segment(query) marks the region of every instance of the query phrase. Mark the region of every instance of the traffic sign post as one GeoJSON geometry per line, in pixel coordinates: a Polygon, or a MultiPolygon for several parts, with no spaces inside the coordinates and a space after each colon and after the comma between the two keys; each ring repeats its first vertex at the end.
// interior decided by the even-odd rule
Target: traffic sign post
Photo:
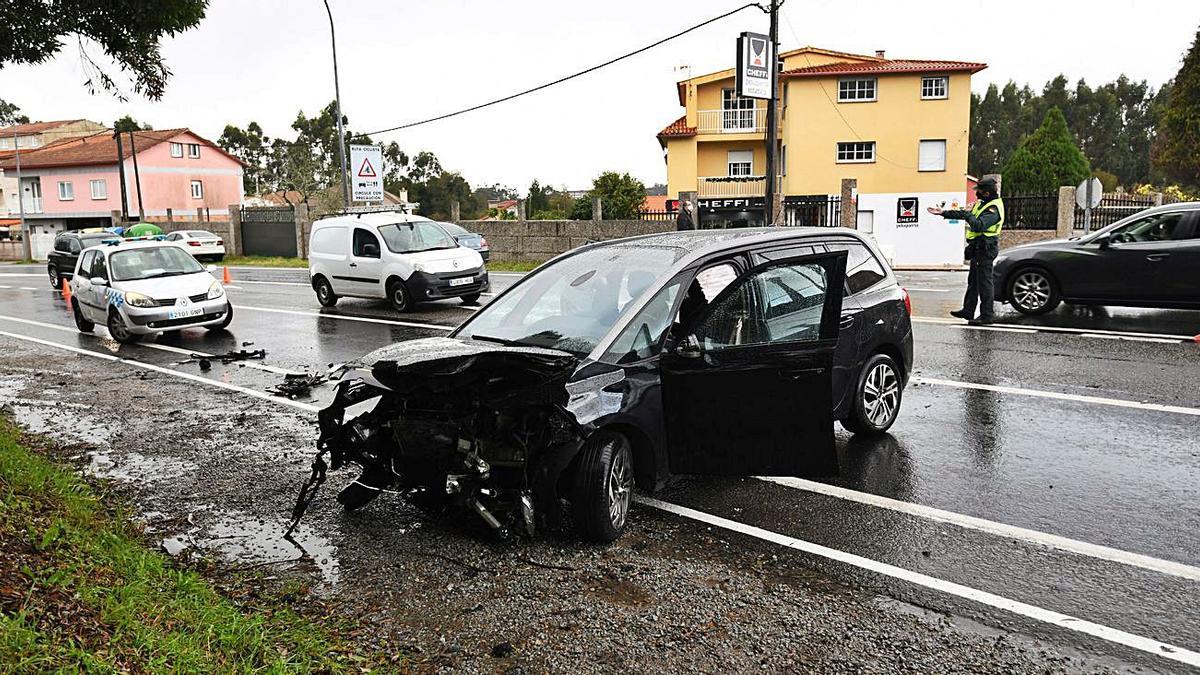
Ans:
{"type": "Polygon", "coordinates": [[[1084,229],[1085,233],[1090,232],[1091,226],[1091,210],[1100,205],[1103,195],[1103,186],[1098,178],[1093,177],[1082,182],[1076,187],[1076,202],[1078,206],[1084,210],[1084,229]]]}
{"type": "Polygon", "coordinates": [[[384,202],[384,193],[383,178],[384,172],[382,147],[373,145],[350,145],[350,162],[352,193],[352,200],[364,202],[384,202]]]}

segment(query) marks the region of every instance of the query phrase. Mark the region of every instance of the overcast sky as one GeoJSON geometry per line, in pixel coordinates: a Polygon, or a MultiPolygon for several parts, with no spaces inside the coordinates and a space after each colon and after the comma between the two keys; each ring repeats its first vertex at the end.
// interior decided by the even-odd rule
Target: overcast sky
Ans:
{"type": "MultiPolygon", "coordinates": [[[[561,0],[437,0],[433,2],[382,2],[375,0],[330,0],[337,28],[343,110],[355,130],[371,131],[448,112],[548,81],[634,49],[739,6],[739,0],[618,0],[565,2],[561,0]]],[[[975,92],[1011,79],[1038,87],[1059,72],[1097,84],[1122,74],[1157,86],[1174,76],[1200,25],[1200,3],[1195,0],[996,1],[786,0],[780,27],[781,50],[807,45],[867,54],[883,48],[891,58],[957,59],[986,62],[990,67],[972,78],[975,92]]],[[[473,185],[499,182],[525,189],[531,180],[582,189],[602,170],[630,171],[648,184],[665,181],[665,166],[655,134],[681,114],[673,83],[687,77],[733,66],[735,35],[744,30],[767,32],[767,16],[753,7],[644,54],[554,88],[458,118],[377,137],[397,141],[410,155],[423,148],[435,152],[446,169],[460,171],[473,185]]],[[[299,109],[310,115],[334,97],[328,25],[322,0],[214,0],[199,28],[165,42],[163,52],[174,75],[163,100],[122,102],[107,94],[88,95],[76,48],[67,48],[48,64],[0,69],[0,98],[19,105],[32,119],[88,118],[108,124],[126,113],[157,128],[188,127],[215,141],[226,123],[259,122],[269,136],[292,135],[289,126],[299,109]]]]}

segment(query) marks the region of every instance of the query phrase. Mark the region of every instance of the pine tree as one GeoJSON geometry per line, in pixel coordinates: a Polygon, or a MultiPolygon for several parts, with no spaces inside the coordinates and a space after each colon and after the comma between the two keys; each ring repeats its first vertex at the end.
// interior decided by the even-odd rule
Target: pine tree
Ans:
{"type": "Polygon", "coordinates": [[[1153,163],[1156,171],[1172,182],[1186,186],[1200,186],[1200,31],[1197,31],[1193,44],[1184,58],[1182,66],[1173,81],[1168,102],[1161,111],[1153,151],[1153,163]]]}
{"type": "Polygon", "coordinates": [[[1047,113],[1039,129],[1022,141],[1003,171],[1003,187],[1010,192],[1053,192],[1063,185],[1075,185],[1090,176],[1090,165],[1073,140],[1062,111],[1053,106],[1047,113]]]}

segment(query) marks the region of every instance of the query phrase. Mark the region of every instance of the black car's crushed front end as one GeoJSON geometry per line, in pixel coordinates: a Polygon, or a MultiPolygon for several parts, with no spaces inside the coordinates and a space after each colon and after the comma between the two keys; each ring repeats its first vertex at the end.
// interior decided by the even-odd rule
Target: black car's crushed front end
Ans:
{"type": "Polygon", "coordinates": [[[585,432],[565,408],[569,396],[565,387],[579,360],[568,354],[549,350],[516,348],[439,338],[395,344],[365,357],[362,365],[349,369],[338,385],[333,403],[319,413],[319,457],[328,454],[333,470],[354,463],[362,468],[362,475],[338,496],[347,508],[359,507],[384,490],[400,492],[421,508],[439,508],[455,504],[478,514],[495,532],[505,537],[522,530],[532,533],[537,525],[557,527],[562,517],[558,481],[580,448],[585,432]],[[370,409],[351,417],[348,410],[362,406],[370,409]]]}

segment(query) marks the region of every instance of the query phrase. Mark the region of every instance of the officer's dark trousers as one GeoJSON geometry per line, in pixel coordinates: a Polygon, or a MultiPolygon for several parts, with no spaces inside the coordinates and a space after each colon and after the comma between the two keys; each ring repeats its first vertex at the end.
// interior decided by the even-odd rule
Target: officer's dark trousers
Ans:
{"type": "Polygon", "coordinates": [[[967,288],[963,303],[963,311],[970,316],[974,316],[977,303],[979,304],[979,315],[985,317],[993,316],[994,309],[994,291],[993,264],[998,255],[999,237],[981,237],[971,241],[970,245],[972,249],[967,288]]]}

